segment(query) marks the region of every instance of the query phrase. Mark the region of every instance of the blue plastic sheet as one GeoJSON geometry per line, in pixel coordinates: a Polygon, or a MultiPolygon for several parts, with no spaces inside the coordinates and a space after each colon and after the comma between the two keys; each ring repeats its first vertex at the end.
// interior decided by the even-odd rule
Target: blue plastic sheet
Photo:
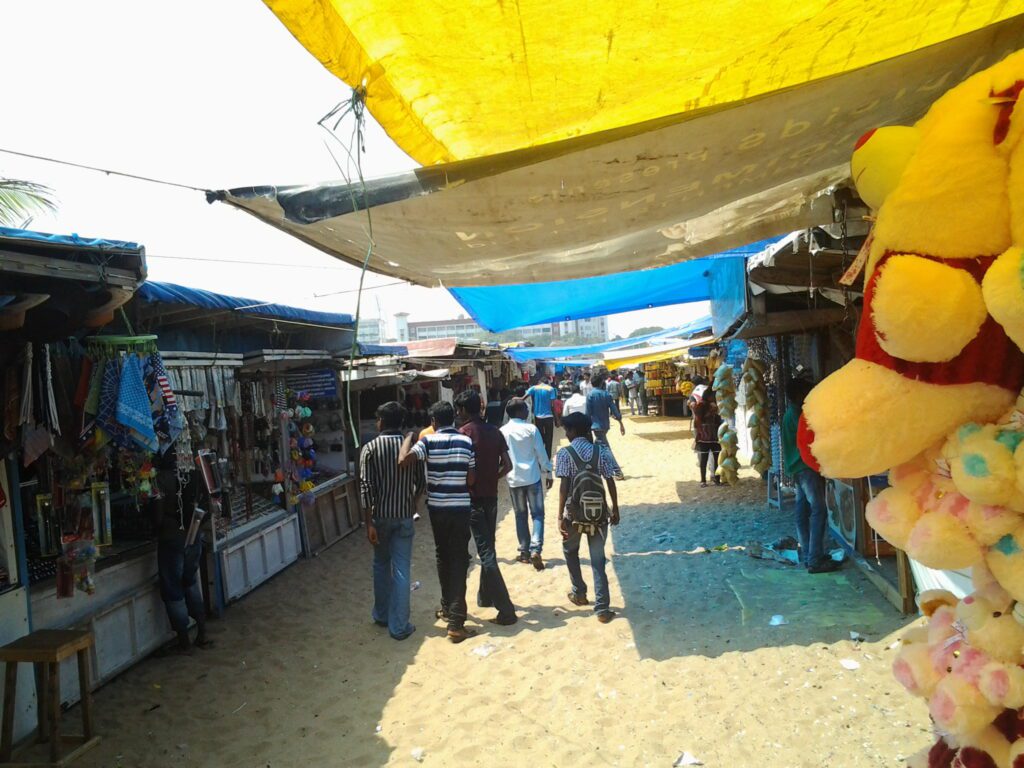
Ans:
{"type": "Polygon", "coordinates": [[[636,346],[660,339],[689,337],[711,328],[711,315],[705,315],[684,325],[636,337],[578,346],[523,347],[505,350],[514,361],[522,363],[530,360],[550,361],[583,356],[594,356],[604,352],[636,346]]]}
{"type": "Polygon", "coordinates": [[[529,325],[595,317],[655,307],[710,300],[716,273],[722,270],[736,271],[749,256],[759,253],[782,238],[773,238],[711,256],[653,269],[573,280],[496,286],[450,288],[450,293],[482,327],[493,333],[529,325]]]}
{"type": "Polygon", "coordinates": [[[158,282],[145,282],[136,293],[137,298],[148,303],[158,303],[187,305],[217,310],[236,311],[245,314],[301,323],[342,328],[350,328],[353,324],[352,315],[341,313],[331,313],[297,308],[218,294],[205,290],[158,282]]]}
{"type": "Polygon", "coordinates": [[[68,235],[56,235],[28,230],[0,227],[0,238],[19,240],[43,244],[56,245],[71,248],[106,251],[130,251],[138,252],[143,249],[138,243],[126,241],[92,238],[83,238],[76,234],[68,235]]]}

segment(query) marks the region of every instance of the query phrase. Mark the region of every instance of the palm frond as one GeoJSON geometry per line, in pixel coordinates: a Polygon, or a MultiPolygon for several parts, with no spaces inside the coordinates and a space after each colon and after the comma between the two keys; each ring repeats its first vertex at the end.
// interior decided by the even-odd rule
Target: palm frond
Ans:
{"type": "Polygon", "coordinates": [[[55,212],[57,208],[53,195],[53,190],[48,187],[33,182],[0,177],[0,225],[7,226],[16,226],[27,219],[31,220],[33,214],[55,212]]]}

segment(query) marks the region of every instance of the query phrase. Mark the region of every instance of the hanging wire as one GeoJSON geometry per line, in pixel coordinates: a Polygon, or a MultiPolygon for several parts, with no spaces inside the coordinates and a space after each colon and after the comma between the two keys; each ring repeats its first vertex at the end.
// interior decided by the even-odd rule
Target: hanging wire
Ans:
{"type": "Polygon", "coordinates": [[[357,422],[353,415],[351,381],[351,376],[358,349],[358,336],[361,313],[361,303],[367,269],[374,247],[372,217],[362,165],[362,156],[365,152],[365,87],[354,88],[350,100],[338,104],[326,115],[318,121],[318,125],[325,130],[329,137],[339,144],[346,154],[348,162],[344,170],[327,141],[324,145],[348,185],[353,210],[359,210],[358,202],[349,173],[354,165],[357,174],[362,200],[362,206],[366,212],[367,250],[361,266],[356,302],[354,324],[345,384],[345,398],[347,415],[355,449],[359,449],[361,443],[357,422]],[[353,129],[347,144],[338,138],[337,130],[348,115],[353,117],[353,129]],[[333,119],[335,123],[332,128],[326,124],[333,119]]]}

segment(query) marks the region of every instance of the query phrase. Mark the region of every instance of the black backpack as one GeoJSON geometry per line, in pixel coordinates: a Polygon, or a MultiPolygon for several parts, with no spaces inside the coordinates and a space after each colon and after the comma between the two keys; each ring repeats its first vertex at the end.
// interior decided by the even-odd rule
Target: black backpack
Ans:
{"type": "Polygon", "coordinates": [[[567,505],[573,527],[581,533],[595,534],[608,519],[608,507],[605,497],[603,478],[600,473],[600,452],[603,446],[599,443],[595,443],[590,461],[585,461],[570,444],[567,448],[569,457],[573,461],[576,471],[571,481],[569,496],[567,505]]]}

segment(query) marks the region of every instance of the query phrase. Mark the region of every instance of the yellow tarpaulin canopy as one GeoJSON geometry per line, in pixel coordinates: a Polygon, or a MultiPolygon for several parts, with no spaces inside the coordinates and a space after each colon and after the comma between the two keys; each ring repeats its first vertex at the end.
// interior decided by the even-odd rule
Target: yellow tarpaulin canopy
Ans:
{"type": "Polygon", "coordinates": [[[423,165],[481,156],[552,142],[671,115],[730,104],[855,69],[956,37],[1018,14],[1022,5],[1004,0],[696,0],[674,2],[605,0],[468,0],[446,3],[401,0],[264,0],[297,39],[333,73],[353,87],[365,85],[369,109],[395,141],[423,165]]]}
{"type": "Polygon", "coordinates": [[[630,367],[645,363],[654,362],[671,359],[680,356],[684,351],[693,347],[709,344],[717,340],[712,335],[660,347],[652,347],[620,353],[604,353],[604,365],[611,371],[622,367],[630,367]]]}

